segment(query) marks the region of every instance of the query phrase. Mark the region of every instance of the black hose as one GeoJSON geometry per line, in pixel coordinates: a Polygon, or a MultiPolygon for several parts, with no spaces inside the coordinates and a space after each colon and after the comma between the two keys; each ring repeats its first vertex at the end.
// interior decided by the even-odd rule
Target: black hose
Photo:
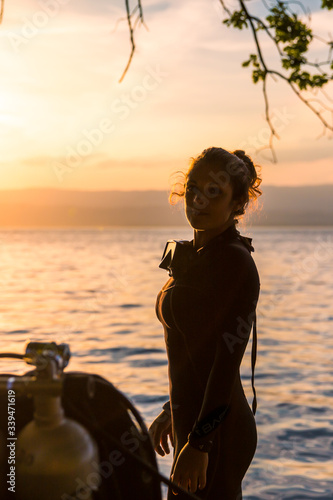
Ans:
{"type": "Polygon", "coordinates": [[[12,353],[0,353],[0,358],[9,358],[24,359],[24,355],[20,354],[12,353]]]}
{"type": "MultiPolygon", "coordinates": [[[[148,471],[154,476],[158,478],[160,482],[162,482],[171,488],[178,493],[181,493],[185,495],[190,499],[195,500],[201,500],[197,496],[190,493],[174,483],[163,475],[151,465],[143,460],[142,458],[136,455],[131,451],[124,446],[118,439],[114,437],[109,433],[101,429],[97,426],[92,425],[98,432],[102,434],[108,439],[114,443],[117,447],[123,454],[128,456],[137,461],[142,467],[148,471]]],[[[86,421],[88,425],[88,422],[91,426],[91,422],[86,421]]]]}
{"type": "MultiPolygon", "coordinates": [[[[105,431],[98,426],[94,424],[94,422],[90,420],[80,411],[80,422],[87,427],[94,428],[94,430],[112,442],[124,455],[129,457],[138,462],[143,468],[149,472],[161,482],[165,484],[177,493],[181,493],[191,500],[200,500],[199,497],[185,490],[171,481],[171,480],[162,475],[157,469],[137,455],[125,447],[118,439],[108,432],[105,431]]],[[[137,419],[143,432],[150,438],[149,434],[146,430],[146,427],[139,413],[132,403],[118,390],[118,394],[137,419]]],[[[103,378],[98,376],[99,382],[106,385],[110,384],[103,378]]]]}

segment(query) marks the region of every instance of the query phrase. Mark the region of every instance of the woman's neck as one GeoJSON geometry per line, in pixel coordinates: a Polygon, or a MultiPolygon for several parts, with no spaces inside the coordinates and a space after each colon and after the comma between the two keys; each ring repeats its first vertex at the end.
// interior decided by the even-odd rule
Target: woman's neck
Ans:
{"type": "Polygon", "coordinates": [[[232,225],[236,222],[232,220],[230,221],[229,221],[225,224],[224,225],[217,228],[204,230],[198,230],[194,229],[194,234],[193,245],[196,250],[200,249],[204,246],[210,241],[217,236],[222,233],[232,225]]]}

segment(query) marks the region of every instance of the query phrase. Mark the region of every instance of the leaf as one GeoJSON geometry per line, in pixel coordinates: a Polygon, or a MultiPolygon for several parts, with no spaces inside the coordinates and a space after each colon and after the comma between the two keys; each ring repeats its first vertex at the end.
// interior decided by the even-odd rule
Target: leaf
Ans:
{"type": "Polygon", "coordinates": [[[227,19],[222,22],[228,26],[232,26],[240,30],[248,27],[248,20],[246,14],[242,8],[241,10],[233,12],[228,19],[227,19]]]}
{"type": "Polygon", "coordinates": [[[333,9],[333,0],[322,0],[322,8],[327,8],[329,10],[333,9]]]}

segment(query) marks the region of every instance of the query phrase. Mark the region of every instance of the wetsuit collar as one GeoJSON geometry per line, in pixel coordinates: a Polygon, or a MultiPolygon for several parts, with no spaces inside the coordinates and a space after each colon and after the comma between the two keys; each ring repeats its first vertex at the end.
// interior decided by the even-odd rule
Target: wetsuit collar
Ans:
{"type": "Polygon", "coordinates": [[[159,266],[161,268],[169,271],[169,275],[176,278],[187,271],[197,259],[209,249],[213,248],[216,243],[223,242],[227,242],[235,240],[238,240],[242,242],[249,252],[254,251],[254,249],[251,244],[252,240],[251,238],[241,236],[234,224],[215,237],[197,251],[193,246],[194,240],[188,241],[180,240],[182,241],[169,240],[166,245],[161,262],[159,266]]]}
{"type": "MultiPolygon", "coordinates": [[[[205,245],[197,250],[197,253],[200,254],[204,251],[212,246],[218,242],[223,242],[230,241],[233,239],[237,239],[241,241],[249,252],[253,252],[254,248],[252,245],[252,238],[247,237],[240,235],[239,231],[236,229],[236,225],[232,224],[228,228],[218,235],[213,238],[205,245]]],[[[194,244],[194,240],[192,240],[191,243],[194,244]]]]}

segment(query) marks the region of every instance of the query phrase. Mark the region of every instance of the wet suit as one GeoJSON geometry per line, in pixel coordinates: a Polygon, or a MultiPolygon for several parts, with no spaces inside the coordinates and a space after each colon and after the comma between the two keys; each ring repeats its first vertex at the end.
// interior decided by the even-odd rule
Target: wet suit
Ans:
{"type": "MultiPolygon", "coordinates": [[[[197,490],[196,495],[207,500],[241,500],[241,481],[252,460],[256,448],[257,436],[254,418],[244,394],[240,378],[239,369],[252,327],[254,331],[254,348],[252,354],[252,372],[254,368],[256,341],[255,314],[260,285],[257,269],[250,253],[253,249],[250,238],[241,237],[234,224],[196,251],[190,241],[189,264],[169,279],[157,296],[156,307],[157,316],[163,325],[169,365],[170,405],[166,404],[164,408],[171,411],[174,441],[174,464],[191,431],[199,431],[198,443],[210,448],[206,487],[202,490],[197,490]]],[[[170,490],[168,499],[182,500],[182,495],[174,496],[170,490]]]]}

